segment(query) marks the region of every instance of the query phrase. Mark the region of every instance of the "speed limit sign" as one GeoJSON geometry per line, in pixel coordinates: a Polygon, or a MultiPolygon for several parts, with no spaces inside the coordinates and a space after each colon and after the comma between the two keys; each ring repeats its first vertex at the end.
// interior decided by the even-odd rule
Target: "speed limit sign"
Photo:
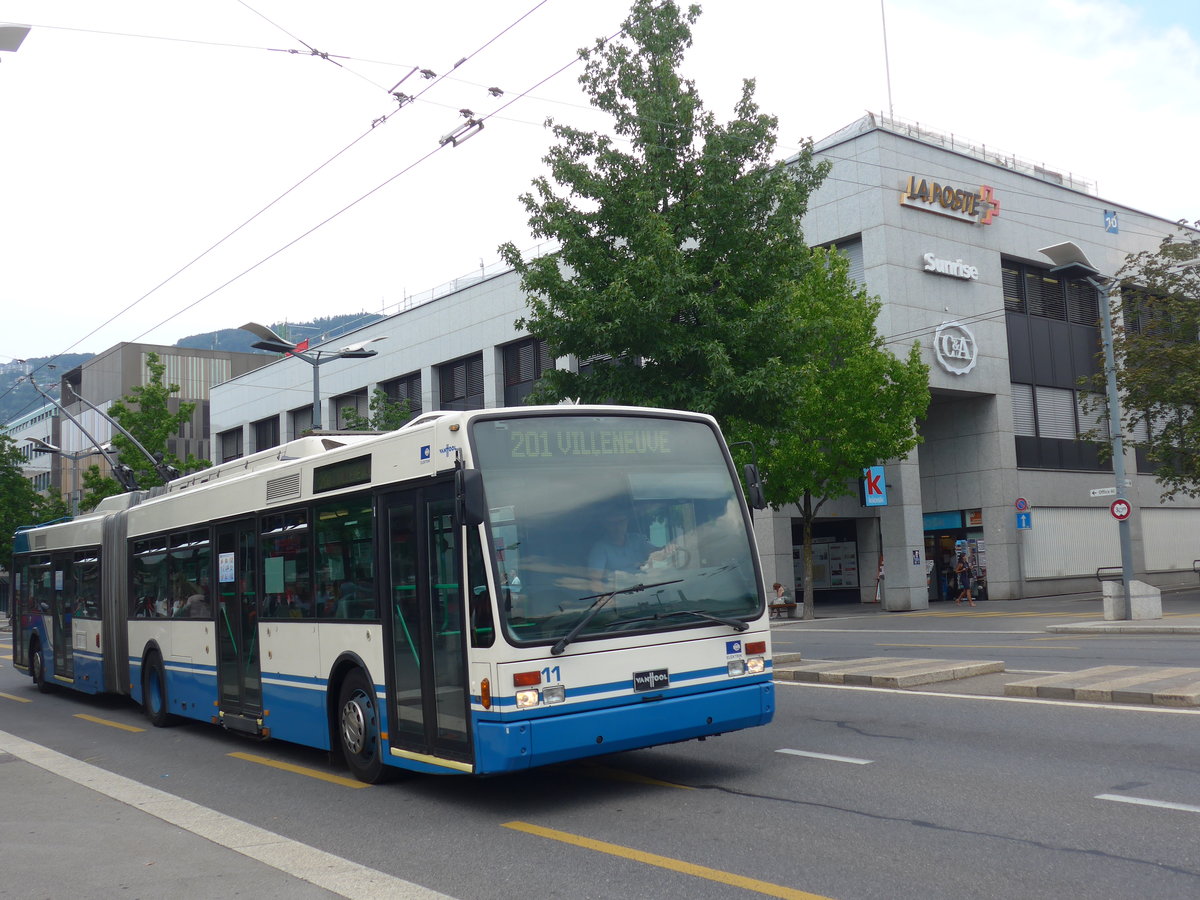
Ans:
{"type": "Polygon", "coordinates": [[[1119,497],[1110,504],[1110,512],[1113,517],[1119,521],[1128,519],[1132,510],[1128,500],[1119,497]]]}

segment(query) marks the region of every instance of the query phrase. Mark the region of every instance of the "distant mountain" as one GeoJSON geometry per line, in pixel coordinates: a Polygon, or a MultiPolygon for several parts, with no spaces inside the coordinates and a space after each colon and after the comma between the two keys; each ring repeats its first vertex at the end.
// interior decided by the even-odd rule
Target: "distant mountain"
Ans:
{"type": "MultiPolygon", "coordinates": [[[[31,372],[37,384],[57,398],[60,376],[96,355],[67,353],[54,357],[39,357],[0,365],[0,426],[9,424],[31,413],[45,403],[29,383],[20,380],[31,372]]],[[[297,343],[307,339],[316,344],[333,339],[381,319],[381,314],[358,313],[325,317],[310,322],[270,324],[270,328],[283,337],[297,343]]],[[[176,342],[175,347],[191,349],[209,349],[233,352],[257,352],[250,346],[258,339],[250,333],[234,328],[188,336],[176,342]]]]}
{"type": "Polygon", "coordinates": [[[54,396],[58,395],[59,380],[62,374],[91,358],[94,354],[68,354],[55,357],[35,357],[0,365],[0,425],[7,424],[28,414],[41,407],[46,402],[27,381],[21,381],[25,376],[31,374],[38,386],[54,396]]]}
{"type": "MultiPolygon", "coordinates": [[[[277,334],[295,343],[308,339],[314,344],[325,342],[379,320],[382,315],[370,313],[357,313],[319,318],[310,322],[297,323],[293,322],[275,323],[268,326],[277,334]]],[[[256,352],[251,345],[259,339],[248,332],[237,329],[224,329],[219,331],[189,336],[178,340],[175,346],[183,348],[220,350],[232,352],[256,352]]]]}

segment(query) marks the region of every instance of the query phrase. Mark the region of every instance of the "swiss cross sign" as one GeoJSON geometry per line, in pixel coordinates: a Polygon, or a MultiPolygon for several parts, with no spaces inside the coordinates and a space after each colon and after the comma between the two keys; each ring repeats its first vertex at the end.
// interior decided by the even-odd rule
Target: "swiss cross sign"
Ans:
{"type": "Polygon", "coordinates": [[[862,504],[867,507],[874,507],[887,506],[887,496],[884,470],[884,466],[871,466],[863,470],[863,477],[861,482],[862,496],[862,504]]]}

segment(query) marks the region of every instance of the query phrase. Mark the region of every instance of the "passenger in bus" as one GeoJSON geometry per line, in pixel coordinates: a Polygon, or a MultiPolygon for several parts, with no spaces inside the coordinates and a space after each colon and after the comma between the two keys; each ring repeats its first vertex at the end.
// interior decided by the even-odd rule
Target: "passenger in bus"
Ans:
{"type": "Polygon", "coordinates": [[[190,596],[186,601],[184,614],[189,617],[194,618],[206,618],[211,616],[211,605],[204,594],[198,593],[190,596]]]}

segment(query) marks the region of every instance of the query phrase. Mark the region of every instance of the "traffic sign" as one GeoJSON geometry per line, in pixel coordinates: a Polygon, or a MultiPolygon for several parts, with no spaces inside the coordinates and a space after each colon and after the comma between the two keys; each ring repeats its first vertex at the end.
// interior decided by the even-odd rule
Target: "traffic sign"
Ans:
{"type": "Polygon", "coordinates": [[[1027,511],[1016,513],[1016,526],[1017,530],[1028,530],[1032,529],[1032,513],[1027,511]]]}
{"type": "Polygon", "coordinates": [[[1028,509],[1029,504],[1025,497],[1021,497],[1016,500],[1014,505],[1017,510],[1022,512],[1028,509]]]}
{"type": "Polygon", "coordinates": [[[1099,488],[1089,490],[1089,492],[1091,497],[1095,498],[1097,497],[1116,496],[1117,492],[1117,488],[1114,486],[1109,487],[1099,488]]]}
{"type": "Polygon", "coordinates": [[[1126,499],[1120,498],[1113,501],[1110,507],[1110,512],[1113,517],[1119,521],[1127,520],[1131,513],[1132,509],[1129,503],[1126,499]]]}

